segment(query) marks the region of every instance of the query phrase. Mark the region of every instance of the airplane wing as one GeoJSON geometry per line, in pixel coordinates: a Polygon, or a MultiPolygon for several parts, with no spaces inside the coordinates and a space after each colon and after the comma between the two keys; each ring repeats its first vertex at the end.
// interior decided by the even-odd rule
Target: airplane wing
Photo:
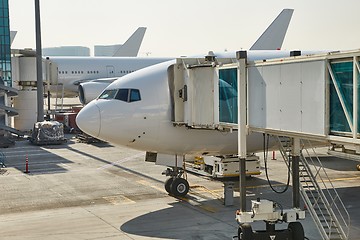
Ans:
{"type": "Polygon", "coordinates": [[[284,9],[258,39],[253,45],[250,49],[251,50],[276,50],[281,49],[291,18],[294,10],[292,9],[284,9]]]}
{"type": "Polygon", "coordinates": [[[140,48],[142,41],[146,31],[146,27],[139,27],[129,38],[129,39],[114,52],[113,56],[116,57],[126,56],[127,57],[136,57],[140,48]]]}

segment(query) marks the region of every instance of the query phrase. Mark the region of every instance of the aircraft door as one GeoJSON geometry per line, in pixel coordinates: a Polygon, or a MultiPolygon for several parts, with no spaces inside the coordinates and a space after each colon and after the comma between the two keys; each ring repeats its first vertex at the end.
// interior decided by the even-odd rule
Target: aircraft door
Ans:
{"type": "Polygon", "coordinates": [[[113,77],[115,77],[115,70],[114,66],[108,65],[107,67],[106,65],[107,72],[107,76],[108,78],[113,77]]]}

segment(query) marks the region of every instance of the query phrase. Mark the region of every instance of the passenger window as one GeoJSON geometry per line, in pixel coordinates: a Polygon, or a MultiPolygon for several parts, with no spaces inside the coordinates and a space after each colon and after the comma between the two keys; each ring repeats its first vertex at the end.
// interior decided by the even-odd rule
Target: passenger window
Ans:
{"type": "Polygon", "coordinates": [[[130,102],[140,101],[141,100],[140,91],[137,89],[131,89],[130,98],[130,102]]]}
{"type": "Polygon", "coordinates": [[[113,99],[115,96],[117,92],[117,90],[115,89],[111,89],[109,90],[105,90],[99,97],[99,99],[113,99]]]}
{"type": "Polygon", "coordinates": [[[129,90],[127,89],[119,89],[115,98],[116,99],[123,101],[128,102],[128,94],[129,90]]]}

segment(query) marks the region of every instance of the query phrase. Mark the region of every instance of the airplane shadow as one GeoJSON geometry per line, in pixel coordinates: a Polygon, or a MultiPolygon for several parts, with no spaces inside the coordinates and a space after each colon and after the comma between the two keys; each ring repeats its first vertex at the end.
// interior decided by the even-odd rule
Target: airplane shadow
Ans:
{"type": "MultiPolygon", "coordinates": [[[[234,219],[235,215],[235,211],[239,208],[239,199],[237,196],[234,200],[234,205],[226,207],[217,199],[207,200],[194,205],[187,201],[180,201],[169,204],[168,207],[157,211],[149,212],[128,221],[120,226],[120,230],[128,234],[152,238],[160,238],[185,240],[190,239],[230,239],[236,235],[238,225],[234,219]]],[[[351,220],[350,231],[350,239],[354,239],[360,235],[360,214],[360,203],[358,200],[360,196],[360,187],[338,188],[337,190],[346,207],[349,212],[351,220]]],[[[283,205],[283,208],[290,208],[292,200],[292,193],[291,189],[284,194],[276,194],[267,188],[253,188],[257,190],[247,189],[247,208],[250,209],[251,204],[250,200],[258,197],[275,200],[283,205]]],[[[306,211],[306,219],[301,221],[304,227],[306,236],[310,239],[320,239],[319,233],[308,211],[306,211]]],[[[253,230],[263,230],[265,227],[263,221],[252,223],[253,230]]],[[[287,228],[287,224],[279,224],[276,229],[282,229],[287,228]]],[[[193,199],[190,194],[189,199],[193,199]]],[[[300,206],[304,206],[302,202],[300,206]]]]}
{"type": "MultiPolygon", "coordinates": [[[[210,200],[205,196],[206,192],[197,192],[195,188],[194,192],[190,191],[186,198],[170,204],[167,208],[156,211],[148,212],[125,223],[120,226],[120,230],[125,233],[152,238],[160,238],[185,240],[190,239],[232,239],[237,233],[238,225],[234,219],[236,210],[239,209],[240,202],[238,197],[234,197],[232,206],[224,206],[223,200],[213,196],[210,200]]],[[[283,194],[279,197],[268,189],[263,187],[268,181],[256,178],[250,178],[246,180],[248,187],[246,191],[247,197],[247,207],[251,206],[251,200],[259,197],[263,199],[273,199],[281,203],[284,207],[288,207],[286,201],[291,198],[291,190],[283,194]]],[[[238,190],[238,179],[234,178],[226,182],[232,182],[234,186],[235,195],[238,190]]],[[[256,225],[254,229],[262,229],[264,224],[262,222],[256,225]]],[[[274,182],[275,185],[284,185],[278,182],[274,182]]]]}
{"type": "Polygon", "coordinates": [[[202,207],[216,209],[218,200],[211,200],[198,206],[194,206],[184,201],[176,202],[169,205],[169,207],[161,210],[148,213],[133,219],[120,226],[120,230],[125,233],[152,238],[179,239],[183,240],[194,239],[231,239],[231,237],[236,235],[236,221],[231,222],[234,218],[235,207],[230,207],[222,210],[221,213],[212,213],[202,209],[202,207]],[[224,224],[224,220],[229,219],[230,221],[224,224]]]}

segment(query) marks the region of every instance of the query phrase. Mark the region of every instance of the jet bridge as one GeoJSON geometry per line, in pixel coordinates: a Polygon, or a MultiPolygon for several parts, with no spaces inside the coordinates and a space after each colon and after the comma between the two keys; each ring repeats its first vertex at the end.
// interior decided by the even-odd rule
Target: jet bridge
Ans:
{"type": "MultiPolygon", "coordinates": [[[[360,145],[360,112],[359,105],[360,101],[359,64],[360,51],[349,51],[347,52],[331,52],[324,54],[300,56],[263,61],[246,62],[246,107],[245,112],[247,129],[251,131],[281,134],[290,137],[305,137],[312,140],[327,142],[360,145]]],[[[229,130],[238,129],[238,78],[240,74],[240,62],[233,58],[219,59],[210,60],[205,58],[179,58],[171,71],[170,84],[173,109],[173,121],[175,125],[184,125],[191,128],[229,130]]]]}
{"type": "MultiPolygon", "coordinates": [[[[350,216],[328,177],[318,158],[312,155],[304,156],[314,141],[330,144],[350,144],[359,148],[360,144],[359,75],[360,50],[343,52],[332,52],[315,55],[301,56],[301,51],[292,52],[292,57],[262,61],[247,61],[246,52],[238,52],[237,59],[216,59],[213,55],[200,59],[178,58],[173,68],[169,70],[169,83],[173,109],[172,115],[174,125],[184,125],[190,128],[226,131],[239,130],[240,189],[244,189],[245,173],[244,175],[246,151],[246,135],[256,131],[272,136],[278,140],[280,135],[290,139],[286,147],[291,149],[291,156],[286,155],[285,144],[279,139],[279,149],[283,152],[285,162],[291,170],[293,178],[293,211],[289,212],[288,218],[276,220],[294,222],[303,214],[299,209],[300,195],[306,204],[323,239],[348,239],[350,216]]],[[[246,213],[245,191],[240,191],[241,207],[236,217],[240,224],[239,239],[258,239],[244,236],[253,236],[246,223],[254,221],[254,210],[260,212],[259,219],[265,220],[274,209],[269,202],[254,201],[252,212],[246,213]],[[261,204],[270,206],[264,209],[259,208],[261,204]]],[[[270,220],[267,225],[267,231],[276,234],[270,220]]],[[[289,224],[289,228],[296,231],[300,229],[299,225],[289,224]]]]}
{"type": "Polygon", "coordinates": [[[216,59],[212,56],[208,56],[204,59],[196,58],[180,58],[176,60],[176,64],[169,71],[169,75],[174,75],[169,77],[169,83],[173,108],[172,109],[172,119],[175,125],[184,125],[192,128],[207,129],[221,129],[229,123],[236,126],[237,120],[237,77],[236,58],[216,59]],[[224,67],[219,68],[219,64],[224,67]]]}

